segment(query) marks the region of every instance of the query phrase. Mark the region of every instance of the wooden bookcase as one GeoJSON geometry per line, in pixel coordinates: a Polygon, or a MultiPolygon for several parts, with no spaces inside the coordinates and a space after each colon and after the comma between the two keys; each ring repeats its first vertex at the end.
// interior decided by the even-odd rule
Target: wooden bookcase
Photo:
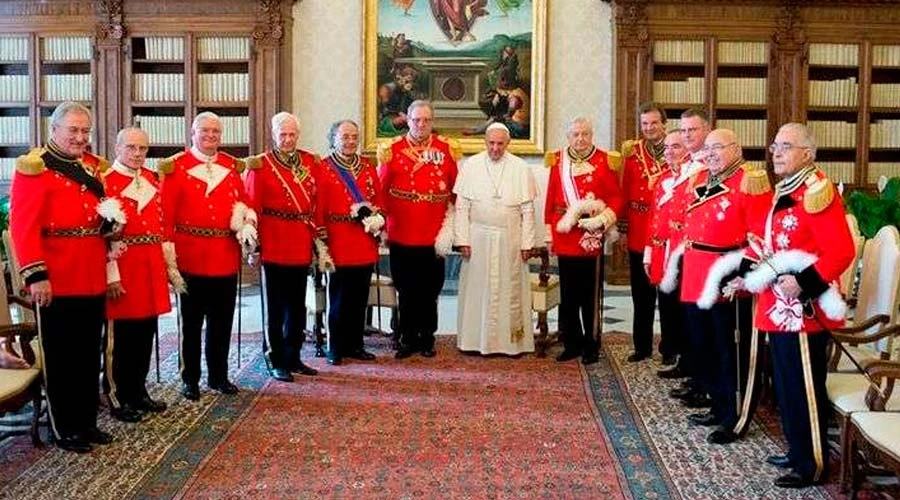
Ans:
{"type": "MultiPolygon", "coordinates": [[[[679,113],[689,107],[700,106],[710,114],[714,126],[736,129],[748,161],[769,167],[770,157],[765,149],[781,124],[792,121],[808,123],[818,138],[817,163],[837,181],[846,183],[849,189],[872,189],[880,175],[900,176],[900,30],[900,9],[895,2],[880,0],[824,0],[816,2],[789,0],[726,1],[716,0],[685,2],[677,0],[614,0],[616,74],[614,135],[617,143],[640,135],[636,109],[642,101],[659,100],[670,116],[669,128],[676,128],[679,113]]],[[[627,282],[627,260],[618,253],[611,261],[610,282],[627,282]]]]}
{"type": "Polygon", "coordinates": [[[0,169],[0,192],[6,192],[16,156],[46,141],[51,111],[63,100],[78,100],[94,110],[93,151],[112,158],[116,134],[122,127],[134,124],[146,129],[151,137],[150,165],[190,144],[190,124],[197,112],[213,111],[223,119],[223,150],[242,157],[261,150],[268,144],[268,119],[291,102],[291,8],[295,0],[193,0],[187,3],[168,0],[129,0],[29,2],[19,0],[0,3],[0,101],[0,169]]]}

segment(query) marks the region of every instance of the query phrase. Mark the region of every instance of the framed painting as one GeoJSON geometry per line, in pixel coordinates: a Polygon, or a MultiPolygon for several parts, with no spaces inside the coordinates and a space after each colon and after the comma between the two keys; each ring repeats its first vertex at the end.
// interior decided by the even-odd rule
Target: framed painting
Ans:
{"type": "Polygon", "coordinates": [[[484,150],[483,135],[488,125],[495,122],[507,124],[513,139],[509,150],[518,154],[542,154],[544,146],[546,0],[364,0],[364,123],[363,138],[367,150],[374,150],[379,141],[387,141],[407,132],[406,109],[414,99],[429,99],[435,108],[434,128],[436,132],[459,140],[466,154],[484,150]]]}

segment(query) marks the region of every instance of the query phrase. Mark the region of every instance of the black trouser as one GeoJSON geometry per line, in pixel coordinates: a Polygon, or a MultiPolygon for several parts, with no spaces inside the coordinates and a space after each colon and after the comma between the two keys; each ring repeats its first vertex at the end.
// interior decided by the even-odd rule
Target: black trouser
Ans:
{"type": "Polygon", "coordinates": [[[774,370],[774,387],[781,415],[783,431],[789,447],[788,456],[792,468],[803,477],[815,480],[827,477],[828,456],[826,444],[828,412],[829,408],[826,390],[827,357],[826,352],[828,337],[826,333],[809,334],[793,332],[769,332],[769,341],[774,370]],[[815,403],[816,411],[811,411],[811,403],[815,403]]]}
{"type": "Polygon", "coordinates": [[[652,354],[653,330],[656,302],[656,289],[650,282],[643,265],[643,253],[629,251],[629,259],[630,279],[633,307],[633,340],[635,353],[646,355],[652,354]]]}
{"type": "Polygon", "coordinates": [[[688,342],[685,327],[684,309],[680,299],[680,290],[676,289],[671,294],[659,291],[658,298],[661,332],[661,339],[659,345],[659,352],[664,356],[684,355],[688,342]]]}
{"type": "MultiPolygon", "coordinates": [[[[737,392],[745,393],[748,367],[750,336],[752,329],[752,300],[748,298],[740,298],[733,302],[718,302],[710,310],[701,310],[694,304],[688,304],[692,342],[692,354],[695,358],[695,375],[700,384],[700,389],[709,394],[713,401],[712,411],[720,420],[721,425],[729,429],[734,429],[739,419],[737,392]],[[736,306],[739,310],[740,319],[740,351],[736,351],[735,338],[735,325],[738,318],[736,306]],[[740,360],[740,374],[737,365],[738,355],[740,360]]],[[[755,383],[754,387],[758,390],[759,384],[755,383]]]]}
{"type": "Polygon", "coordinates": [[[206,320],[206,330],[205,347],[208,383],[211,387],[228,381],[228,359],[236,297],[237,275],[218,277],[199,276],[182,273],[187,287],[187,294],[180,294],[182,322],[181,359],[181,374],[183,382],[190,385],[197,385],[200,379],[201,335],[204,319],[206,320]]]}
{"type": "Polygon", "coordinates": [[[365,327],[365,316],[372,273],[373,264],[356,266],[339,266],[330,276],[328,285],[329,307],[328,315],[329,335],[328,339],[330,355],[334,357],[340,357],[350,354],[363,348],[363,335],[365,327]]]}
{"type": "Polygon", "coordinates": [[[438,298],[444,283],[445,275],[444,265],[445,259],[437,256],[433,246],[410,246],[390,243],[390,266],[393,283],[398,293],[399,305],[398,327],[403,348],[418,350],[432,349],[435,341],[434,335],[438,327],[438,298]]]}
{"type": "Polygon", "coordinates": [[[262,348],[266,354],[266,360],[270,367],[290,370],[298,364],[306,327],[306,294],[309,266],[284,265],[265,263],[263,269],[265,276],[265,290],[268,309],[267,328],[262,348]]]}
{"type": "Polygon", "coordinates": [[[153,343],[158,327],[158,316],[139,319],[116,319],[107,322],[105,349],[105,360],[102,380],[104,392],[108,397],[111,407],[120,408],[124,405],[133,405],[140,401],[146,392],[145,383],[149,369],[153,343]]]}
{"type": "Polygon", "coordinates": [[[559,322],[563,337],[565,350],[569,351],[582,352],[586,355],[598,353],[598,343],[594,336],[595,318],[595,310],[601,289],[594,289],[598,285],[602,287],[602,281],[598,284],[594,281],[602,278],[602,261],[596,257],[558,256],[560,288],[559,322]],[[598,260],[601,272],[598,276],[598,260]]]}
{"type": "Polygon", "coordinates": [[[55,296],[49,306],[39,308],[40,338],[43,354],[43,367],[51,429],[56,438],[63,438],[82,433],[96,426],[97,414],[99,402],[97,382],[101,364],[101,340],[105,314],[105,295],[81,297],[55,296]]]}

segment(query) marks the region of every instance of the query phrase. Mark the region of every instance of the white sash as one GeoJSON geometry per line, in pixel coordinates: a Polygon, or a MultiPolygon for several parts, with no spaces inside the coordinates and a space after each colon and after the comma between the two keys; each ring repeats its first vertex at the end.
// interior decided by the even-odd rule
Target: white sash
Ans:
{"type": "Polygon", "coordinates": [[[571,160],[566,150],[561,150],[562,167],[560,174],[567,206],[572,206],[580,200],[575,184],[572,172],[571,160]]]}

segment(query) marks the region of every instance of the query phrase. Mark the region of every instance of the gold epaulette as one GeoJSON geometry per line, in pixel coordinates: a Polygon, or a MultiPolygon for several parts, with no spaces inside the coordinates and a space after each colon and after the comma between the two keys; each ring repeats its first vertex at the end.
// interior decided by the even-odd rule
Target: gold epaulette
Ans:
{"type": "Polygon", "coordinates": [[[448,144],[451,156],[454,160],[458,162],[463,156],[462,152],[462,148],[460,143],[457,139],[453,138],[448,138],[443,136],[439,136],[440,139],[444,141],[448,144]]]}
{"type": "Polygon", "coordinates": [[[545,154],[544,161],[545,167],[550,168],[556,163],[557,151],[550,151],[545,154]]]}
{"type": "Polygon", "coordinates": [[[740,189],[742,193],[753,195],[760,195],[771,191],[772,189],[766,171],[745,163],[742,167],[744,174],[741,182],[740,189]]]}
{"type": "Polygon", "coordinates": [[[612,150],[607,151],[603,151],[607,154],[607,160],[610,167],[613,171],[619,171],[623,163],[623,154],[618,151],[612,150]]]}
{"type": "Polygon", "coordinates": [[[835,195],[835,189],[833,184],[827,177],[819,178],[817,175],[813,174],[806,179],[807,189],[804,195],[804,209],[811,214],[816,214],[821,212],[828,208],[834,199],[835,195]]]}
{"type": "Polygon", "coordinates": [[[20,173],[31,176],[40,174],[46,170],[46,167],[42,158],[43,148],[33,148],[25,155],[20,155],[16,160],[16,170],[20,173]]]}
{"type": "Polygon", "coordinates": [[[262,165],[262,159],[265,155],[265,153],[247,157],[244,160],[247,168],[252,170],[259,169],[262,165]]]}
{"type": "Polygon", "coordinates": [[[238,173],[241,174],[247,169],[247,162],[243,159],[235,158],[234,160],[235,164],[235,168],[238,173]]]}
{"type": "Polygon", "coordinates": [[[98,156],[98,163],[96,171],[101,175],[109,171],[111,166],[110,162],[104,158],[98,156]]]}
{"type": "Polygon", "coordinates": [[[402,136],[398,136],[391,141],[378,141],[377,145],[376,156],[377,164],[380,166],[389,163],[392,157],[392,145],[396,142],[402,138],[402,136]]]}
{"type": "Polygon", "coordinates": [[[627,158],[633,154],[635,147],[639,142],[639,140],[631,139],[632,140],[627,140],[623,142],[620,148],[620,151],[623,158],[627,158]]]}
{"type": "Polygon", "coordinates": [[[176,160],[180,157],[186,153],[182,151],[163,159],[158,162],[157,167],[157,171],[161,179],[166,175],[171,174],[174,170],[174,164],[176,160]]]}

